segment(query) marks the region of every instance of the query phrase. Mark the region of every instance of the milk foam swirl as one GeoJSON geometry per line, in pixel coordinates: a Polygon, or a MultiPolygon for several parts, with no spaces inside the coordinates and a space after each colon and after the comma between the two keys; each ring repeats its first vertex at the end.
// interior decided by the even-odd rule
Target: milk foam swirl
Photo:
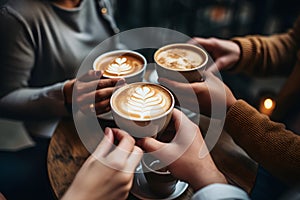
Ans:
{"type": "Polygon", "coordinates": [[[125,57],[119,57],[115,59],[113,63],[108,66],[108,67],[105,71],[111,74],[120,75],[122,75],[130,73],[133,67],[127,63],[127,58],[125,57]]]}
{"type": "Polygon", "coordinates": [[[158,56],[158,63],[164,66],[172,69],[181,70],[192,69],[197,67],[203,63],[203,58],[195,52],[190,50],[185,49],[181,49],[173,48],[161,52],[158,56]]]}
{"type": "Polygon", "coordinates": [[[166,111],[165,107],[167,103],[166,102],[166,101],[160,93],[149,87],[145,86],[140,86],[142,87],[137,87],[134,92],[129,98],[128,96],[128,100],[127,104],[128,108],[127,112],[132,115],[137,116],[138,116],[143,119],[144,118],[148,118],[156,116],[166,111]]]}

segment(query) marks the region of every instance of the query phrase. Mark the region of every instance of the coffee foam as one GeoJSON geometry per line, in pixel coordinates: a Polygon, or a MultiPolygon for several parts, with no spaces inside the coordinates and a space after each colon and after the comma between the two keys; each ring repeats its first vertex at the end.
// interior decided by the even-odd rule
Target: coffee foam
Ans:
{"type": "Polygon", "coordinates": [[[102,74],[106,77],[120,77],[127,76],[131,74],[134,74],[139,71],[142,70],[144,63],[142,59],[132,54],[128,53],[125,54],[116,56],[111,56],[105,57],[98,62],[97,65],[97,69],[100,70],[104,70],[104,74],[102,74]]]}
{"type": "Polygon", "coordinates": [[[162,50],[157,54],[157,58],[156,59],[157,63],[164,67],[169,68],[175,70],[187,70],[196,68],[201,65],[204,61],[204,58],[198,53],[194,51],[189,49],[179,48],[169,48],[171,49],[162,50]]]}
{"type": "Polygon", "coordinates": [[[168,92],[164,89],[157,86],[145,83],[146,84],[137,84],[125,89],[125,90],[120,92],[115,98],[113,102],[118,111],[124,115],[132,119],[151,119],[161,115],[168,111],[172,103],[172,98],[168,92]]]}

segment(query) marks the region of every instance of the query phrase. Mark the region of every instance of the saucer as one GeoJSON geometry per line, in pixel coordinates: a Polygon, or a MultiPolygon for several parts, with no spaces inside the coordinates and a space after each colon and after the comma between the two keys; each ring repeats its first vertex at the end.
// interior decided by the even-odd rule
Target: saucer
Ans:
{"type": "Polygon", "coordinates": [[[188,188],[188,184],[184,182],[180,181],[177,182],[175,191],[169,196],[164,198],[162,198],[151,192],[148,185],[143,173],[142,174],[142,169],[141,165],[139,165],[136,170],[135,176],[134,177],[133,184],[132,188],[130,192],[135,196],[140,199],[147,200],[170,200],[174,199],[178,197],[188,188]]]}
{"type": "Polygon", "coordinates": [[[110,111],[102,114],[97,115],[97,118],[108,120],[113,120],[112,112],[110,111]]]}

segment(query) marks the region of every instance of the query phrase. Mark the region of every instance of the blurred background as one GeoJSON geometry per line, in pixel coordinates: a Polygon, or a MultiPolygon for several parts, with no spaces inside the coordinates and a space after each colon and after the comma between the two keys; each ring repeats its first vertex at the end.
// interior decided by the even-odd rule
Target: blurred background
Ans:
{"type": "MultiPolygon", "coordinates": [[[[226,39],[236,36],[241,36],[251,34],[260,34],[267,35],[284,32],[292,26],[300,6],[300,0],[111,0],[115,11],[115,17],[118,25],[121,31],[142,27],[158,27],[167,28],[178,31],[192,37],[196,36],[203,37],[216,37],[226,39]]],[[[278,92],[285,80],[285,77],[254,78],[243,75],[239,75],[222,72],[222,76],[225,83],[230,87],[237,98],[242,98],[262,112],[268,114],[274,107],[274,103],[272,99],[278,92]]],[[[12,149],[12,150],[24,148],[24,144],[34,145],[24,129],[22,123],[0,119],[0,126],[3,131],[8,133],[9,137],[5,134],[0,134],[0,149],[12,149]],[[18,145],[15,144],[18,140],[18,145]]]]}
{"type": "MultiPolygon", "coordinates": [[[[259,34],[268,35],[283,32],[292,27],[293,23],[297,16],[297,12],[300,7],[300,0],[216,0],[121,0],[114,0],[113,3],[116,10],[115,14],[116,20],[121,31],[141,27],[163,27],[178,31],[191,37],[195,36],[206,37],[215,37],[227,39],[236,36],[241,36],[251,34],[259,34]]],[[[244,75],[234,75],[222,72],[222,76],[224,81],[233,91],[236,96],[244,99],[263,112],[268,112],[263,104],[265,99],[272,98],[277,93],[284,82],[285,77],[252,78],[244,75]]],[[[273,105],[267,104],[270,108],[271,109],[273,105]]]]}

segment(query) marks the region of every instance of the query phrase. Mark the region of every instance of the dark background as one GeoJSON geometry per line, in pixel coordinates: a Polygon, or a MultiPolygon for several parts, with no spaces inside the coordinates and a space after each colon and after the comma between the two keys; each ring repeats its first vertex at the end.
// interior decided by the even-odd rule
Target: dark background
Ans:
{"type": "MultiPolygon", "coordinates": [[[[181,32],[191,37],[195,36],[204,37],[216,37],[226,39],[236,36],[241,36],[251,34],[256,34],[269,35],[275,33],[285,32],[288,28],[292,27],[293,23],[297,16],[300,5],[300,0],[203,0],[114,0],[114,6],[116,9],[115,16],[119,27],[121,31],[141,27],[148,27],[150,26],[167,28],[181,32]]],[[[224,81],[233,91],[236,97],[245,99],[254,106],[258,107],[258,103],[263,96],[273,96],[277,93],[284,82],[285,77],[254,78],[243,75],[233,75],[222,71],[222,76],[224,81]]]]}

